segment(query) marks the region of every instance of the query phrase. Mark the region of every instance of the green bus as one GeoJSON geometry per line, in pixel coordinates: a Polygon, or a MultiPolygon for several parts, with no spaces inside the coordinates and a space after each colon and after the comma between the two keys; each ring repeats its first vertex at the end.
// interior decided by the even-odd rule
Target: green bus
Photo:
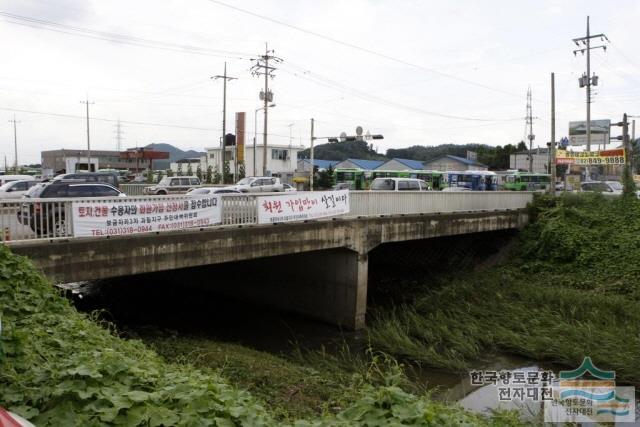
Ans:
{"type": "Polygon", "coordinates": [[[364,170],[357,168],[336,168],[334,172],[335,182],[336,187],[341,188],[347,188],[353,190],[364,190],[368,189],[369,181],[366,179],[364,170]]]}
{"type": "Polygon", "coordinates": [[[544,190],[548,189],[551,183],[551,175],[549,174],[532,173],[522,172],[517,172],[515,173],[506,175],[505,178],[504,189],[514,191],[529,191],[544,190]]]}

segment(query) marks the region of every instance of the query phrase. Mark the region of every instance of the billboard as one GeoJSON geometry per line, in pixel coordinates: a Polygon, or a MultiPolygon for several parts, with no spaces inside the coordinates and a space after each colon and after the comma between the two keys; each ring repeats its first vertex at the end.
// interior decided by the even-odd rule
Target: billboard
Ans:
{"type": "Polygon", "coordinates": [[[245,146],[245,112],[236,112],[236,157],[239,162],[244,162],[245,146]]]}
{"type": "MultiPolygon", "coordinates": [[[[611,120],[591,120],[591,144],[599,144],[603,145],[609,143],[610,135],[610,128],[611,120]]],[[[587,130],[586,121],[573,121],[569,123],[569,144],[573,146],[587,145],[587,130]]]]}
{"type": "Polygon", "coordinates": [[[585,166],[598,165],[625,165],[625,150],[621,148],[620,149],[616,149],[597,151],[591,151],[575,152],[563,150],[556,150],[556,164],[561,165],[581,165],[585,166]]]}

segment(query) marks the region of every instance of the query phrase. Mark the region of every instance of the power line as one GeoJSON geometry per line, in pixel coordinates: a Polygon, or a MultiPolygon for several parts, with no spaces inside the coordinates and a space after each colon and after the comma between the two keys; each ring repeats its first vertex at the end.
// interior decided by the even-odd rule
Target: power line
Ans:
{"type": "MultiPolygon", "coordinates": [[[[121,123],[135,125],[175,128],[184,129],[204,131],[220,131],[220,129],[196,127],[179,125],[136,121],[120,120],[121,123]]],[[[69,114],[47,112],[31,110],[6,107],[0,107],[0,110],[7,111],[27,113],[57,117],[61,117],[79,119],[86,119],[86,116],[81,116],[69,114]]],[[[114,123],[118,121],[117,119],[100,118],[91,116],[90,121],[101,121],[114,123]]]]}
{"type": "Polygon", "coordinates": [[[306,70],[299,72],[294,72],[283,69],[283,71],[287,72],[301,79],[307,80],[313,83],[340,91],[362,99],[371,102],[411,111],[422,114],[450,119],[470,121],[492,122],[521,120],[521,117],[504,119],[496,119],[472,117],[455,115],[431,111],[375,96],[319,75],[306,70]]]}
{"type": "Polygon", "coordinates": [[[293,29],[331,42],[337,44],[357,50],[385,59],[411,67],[420,69],[437,75],[464,83],[511,96],[520,97],[521,95],[462,78],[424,66],[414,63],[383,53],[348,42],[343,41],[320,33],[297,26],[238,7],[226,3],[219,0],[207,0],[213,3],[267,21],[293,29]]]}
{"type": "Polygon", "coordinates": [[[18,25],[22,25],[38,29],[42,29],[70,35],[83,37],[118,43],[127,44],[137,46],[178,52],[234,59],[246,59],[251,55],[243,53],[231,51],[210,49],[191,45],[173,43],[137,37],[123,34],[94,30],[87,28],[77,27],[50,21],[0,11],[0,16],[5,17],[5,22],[18,25]]]}

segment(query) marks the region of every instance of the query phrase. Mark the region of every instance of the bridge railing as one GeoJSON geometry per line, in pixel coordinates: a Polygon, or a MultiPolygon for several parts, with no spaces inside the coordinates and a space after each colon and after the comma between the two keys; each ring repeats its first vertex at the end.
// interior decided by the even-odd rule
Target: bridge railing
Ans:
{"type": "MultiPolygon", "coordinates": [[[[511,210],[524,208],[532,199],[533,194],[529,192],[389,192],[356,191],[350,193],[350,212],[343,217],[357,217],[447,212],[511,210]]],[[[74,198],[18,199],[0,200],[0,241],[5,243],[29,240],[49,240],[74,238],[74,228],[72,212],[72,202],[82,202],[87,205],[103,205],[110,202],[120,203],[124,200],[132,204],[145,202],[164,201],[180,201],[190,197],[183,195],[172,196],[134,196],[125,198],[74,198]]],[[[258,224],[258,198],[271,195],[263,194],[225,194],[220,198],[222,206],[221,223],[213,226],[238,226],[258,224]]],[[[274,196],[284,194],[275,192],[274,196]]]]}
{"type": "Polygon", "coordinates": [[[528,192],[496,191],[488,192],[473,192],[469,191],[453,192],[406,192],[384,191],[356,191],[350,193],[350,211],[348,216],[369,216],[392,215],[427,213],[502,210],[524,208],[532,199],[534,193],[528,192]]]}

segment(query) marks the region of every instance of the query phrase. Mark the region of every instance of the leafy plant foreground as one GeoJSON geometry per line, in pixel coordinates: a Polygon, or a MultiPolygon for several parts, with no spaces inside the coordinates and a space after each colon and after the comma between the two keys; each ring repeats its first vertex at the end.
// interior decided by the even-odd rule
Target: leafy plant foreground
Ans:
{"type": "MultiPolygon", "coordinates": [[[[137,426],[261,426],[282,425],[261,402],[247,392],[228,385],[224,378],[210,371],[204,372],[191,366],[167,363],[139,341],[119,339],[109,327],[76,311],[35,269],[27,259],[13,255],[5,246],[0,246],[0,302],[2,325],[0,340],[0,405],[25,417],[38,426],[87,426],[110,425],[137,426]]],[[[516,414],[499,413],[490,418],[469,413],[457,407],[431,401],[427,396],[417,396],[406,392],[391,380],[381,387],[363,383],[348,407],[336,415],[328,413],[319,417],[294,421],[295,426],[377,426],[400,425],[430,426],[451,425],[521,425],[516,414]]]]}

